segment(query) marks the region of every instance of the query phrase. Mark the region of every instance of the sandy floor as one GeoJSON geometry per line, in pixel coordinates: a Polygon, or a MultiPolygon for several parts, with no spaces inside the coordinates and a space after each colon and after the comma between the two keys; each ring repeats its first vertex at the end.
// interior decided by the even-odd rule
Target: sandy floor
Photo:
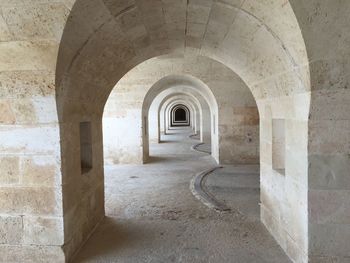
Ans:
{"type": "Polygon", "coordinates": [[[189,139],[190,131],[173,131],[172,135],[163,136],[164,143],[151,145],[152,163],[145,165],[123,165],[106,167],[106,209],[107,217],[77,256],[74,262],[113,262],[128,263],[149,262],[155,263],[182,262],[186,263],[199,262],[226,263],[230,262],[241,263],[278,263],[291,262],[259,221],[259,177],[257,167],[245,167],[225,166],[207,177],[206,184],[207,189],[218,199],[231,208],[229,212],[219,212],[209,209],[194,197],[189,189],[190,181],[196,173],[214,166],[215,162],[209,155],[191,150],[191,146],[199,142],[194,139],[189,139]]]}

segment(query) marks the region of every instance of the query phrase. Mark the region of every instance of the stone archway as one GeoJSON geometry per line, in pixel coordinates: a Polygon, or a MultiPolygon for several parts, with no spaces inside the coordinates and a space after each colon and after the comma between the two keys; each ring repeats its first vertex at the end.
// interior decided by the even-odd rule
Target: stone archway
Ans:
{"type": "MultiPolygon", "coordinates": [[[[99,22],[97,30],[80,50],[80,55],[65,67],[58,63],[58,72],[64,72],[63,77],[57,76],[58,90],[58,102],[61,123],[74,123],[83,117],[97,116],[92,120],[95,130],[101,130],[98,119],[102,114],[103,106],[113,86],[126,72],[139,63],[151,57],[175,52],[184,47],[185,52],[200,50],[203,55],[213,58],[223,63],[239,74],[251,90],[257,101],[261,117],[262,154],[269,155],[272,145],[268,132],[273,118],[288,119],[289,125],[297,121],[307,121],[303,114],[292,116],[290,110],[296,105],[295,98],[300,97],[307,101],[309,88],[307,70],[295,65],[303,65],[307,60],[301,35],[293,11],[288,3],[282,7],[272,6],[281,13],[273,17],[269,15],[270,21],[263,18],[262,13],[252,14],[249,4],[238,7],[225,4],[213,4],[217,13],[213,12],[211,16],[204,16],[208,27],[206,35],[197,39],[180,36],[177,40],[170,38],[156,39],[160,35],[154,32],[169,34],[172,22],[166,23],[162,14],[154,11],[167,9],[170,13],[176,10],[184,10],[181,4],[175,9],[171,6],[159,6],[155,3],[145,5],[140,2],[130,6],[120,13],[114,10],[115,6],[103,5],[114,11],[105,15],[110,18],[99,22]],[[295,27],[288,27],[289,35],[292,29],[295,34],[293,41],[289,41],[284,34],[278,19],[282,17],[295,27]],[[122,22],[131,17],[134,19],[133,29],[140,28],[140,35],[130,36],[124,33],[130,29],[122,22]],[[238,11],[234,22],[242,27],[227,27],[227,20],[238,11]],[[248,40],[240,36],[243,28],[248,32],[257,32],[248,40]],[[165,24],[165,27],[156,27],[152,32],[151,27],[158,23],[165,24]],[[224,39],[213,32],[223,32],[226,38],[224,39]],[[84,87],[84,93],[79,92],[79,89],[69,87],[84,87]],[[297,46],[298,52],[293,53],[289,50],[297,46]],[[96,97],[95,89],[103,84],[96,97]],[[95,46],[100,46],[100,52],[96,52],[95,46]],[[281,108],[280,105],[292,105],[294,106],[281,108]],[[102,66],[102,64],[109,64],[108,69],[102,66]],[[109,14],[118,14],[116,19],[109,14]],[[271,88],[271,81],[277,84],[271,88]],[[141,43],[140,39],[149,39],[141,43]],[[78,116],[74,121],[71,116],[78,116]],[[93,75],[93,79],[87,77],[93,75]],[[81,105],[78,109],[75,105],[81,105]]],[[[278,182],[281,188],[285,184],[291,187],[296,183],[302,187],[302,182],[283,180],[272,168],[268,157],[262,157],[262,220],[268,226],[272,226],[267,220],[280,218],[278,214],[289,201],[294,205],[293,194],[297,194],[300,188],[289,189],[287,196],[277,196],[271,187],[278,182]],[[268,207],[269,203],[274,203],[274,207],[268,207]]],[[[292,231],[285,229],[285,224],[278,219],[275,223],[294,237],[292,243],[296,251],[306,251],[306,221],[298,215],[307,214],[307,198],[305,197],[296,212],[283,215],[296,222],[292,226],[298,226],[292,231]]],[[[195,12],[187,20],[181,18],[178,22],[188,28],[192,27],[191,17],[196,18],[195,12]],[[186,21],[185,25],[180,21],[186,21]]],[[[65,128],[61,129],[62,151],[68,154],[66,146],[65,128]]],[[[79,22],[74,15],[67,24],[66,31],[79,22]]],[[[94,189],[89,194],[91,198],[100,192],[94,182],[94,189]]],[[[102,144],[98,142],[101,133],[94,136],[96,146],[102,144]]],[[[79,10],[80,2],[78,1],[72,11],[79,10]]],[[[292,162],[291,155],[286,154],[287,163],[292,162]]],[[[271,233],[277,237],[276,229],[270,228],[271,233]]],[[[286,169],[286,177],[289,178],[290,170],[286,169]]],[[[98,7],[93,6],[94,14],[98,7]]],[[[80,10],[79,17],[85,13],[80,10]]],[[[303,177],[307,177],[306,170],[303,177]]],[[[279,240],[280,244],[284,246],[283,242],[279,240]]],[[[63,44],[61,50],[65,50],[63,44]]],[[[300,129],[296,134],[300,134],[300,129]]]]}
{"type": "MultiPolygon", "coordinates": [[[[266,3],[251,1],[230,5],[216,3],[211,6],[198,4],[204,14],[196,14],[194,4],[187,5],[179,3],[174,6],[165,5],[163,14],[156,2],[131,4],[124,2],[114,5],[100,1],[93,2],[77,1],[61,42],[62,29],[71,6],[66,2],[56,1],[57,9],[50,3],[35,6],[35,12],[31,12],[32,6],[9,2],[2,13],[17,22],[5,27],[4,33],[5,41],[1,46],[2,54],[10,54],[1,59],[2,84],[5,89],[5,109],[15,109],[12,79],[16,79],[16,88],[20,89],[19,96],[31,110],[24,115],[19,110],[1,118],[6,127],[1,131],[2,149],[18,163],[25,158],[37,168],[37,160],[44,161],[51,170],[53,184],[44,185],[35,181],[36,188],[24,183],[20,193],[10,182],[7,192],[19,197],[25,190],[35,194],[27,206],[12,210],[2,210],[22,222],[18,215],[25,212],[26,226],[30,218],[41,225],[35,205],[42,195],[52,200],[39,206],[44,209],[40,215],[57,226],[53,232],[54,239],[47,242],[33,240],[29,243],[16,240],[15,245],[31,250],[30,243],[46,248],[52,254],[59,254],[61,244],[66,244],[67,255],[71,254],[87,235],[97,220],[85,224],[87,228],[74,231],[70,221],[87,213],[77,210],[80,198],[79,193],[70,193],[81,177],[73,171],[79,171],[79,160],[70,157],[80,152],[74,138],[79,134],[79,122],[91,121],[97,133],[93,135],[101,138],[98,125],[102,110],[96,110],[94,102],[110,92],[93,92],[103,86],[111,88],[124,73],[139,62],[160,53],[192,51],[213,57],[228,65],[240,75],[252,90],[258,102],[260,110],[263,160],[262,183],[266,190],[262,200],[265,211],[265,223],[291,257],[304,260],[309,251],[316,260],[322,257],[327,259],[339,254],[344,258],[348,253],[340,249],[328,250],[323,255],[317,244],[327,247],[327,240],[333,240],[343,237],[348,223],[338,219],[328,219],[327,215],[317,214],[319,206],[324,207],[327,202],[319,203],[309,196],[336,195],[338,203],[345,204],[338,189],[349,190],[344,186],[330,186],[320,181],[328,174],[333,174],[340,182],[347,178],[347,169],[335,169],[339,162],[343,168],[348,166],[347,133],[342,131],[348,128],[348,109],[347,68],[349,56],[347,46],[348,32],[343,28],[350,23],[346,20],[349,5],[340,1],[307,1],[293,0],[280,5],[279,1],[266,3]],[[271,119],[287,119],[288,145],[286,176],[284,181],[271,168],[271,119]],[[318,235],[319,224],[324,229],[332,229],[326,233],[337,233],[329,239],[318,235]],[[25,126],[27,135],[20,141],[13,142],[13,134],[23,134],[19,126],[25,126]],[[30,144],[37,136],[50,143],[41,147],[30,144]],[[311,60],[311,118],[309,123],[310,84],[308,77],[308,68],[311,60]],[[57,50],[60,41],[62,45],[56,75],[55,71],[57,50]],[[53,91],[56,76],[58,115],[53,106],[56,96],[53,91]],[[36,12],[48,16],[52,15],[50,19],[34,20],[36,12]],[[29,27],[34,21],[51,30],[40,30],[40,26],[29,27]],[[167,26],[156,28],[153,23],[154,19],[167,26]],[[176,21],[184,31],[171,27],[176,21]],[[311,58],[307,59],[303,36],[311,58]],[[313,239],[309,250],[307,243],[309,234],[313,239]],[[124,23],[125,19],[134,17],[134,23],[124,23]],[[327,127],[337,127],[335,136],[327,127]],[[33,19],[21,19],[23,12],[33,19]],[[272,189],[286,189],[285,193],[276,192],[272,189]],[[187,10],[191,11],[188,20],[184,18],[187,10]],[[20,25],[26,25],[29,30],[22,30],[20,25]],[[283,218],[291,222],[287,228],[283,218]],[[282,212],[286,210],[293,211],[293,215],[282,212]],[[57,204],[61,207],[55,210],[52,204],[57,204]],[[114,47],[106,43],[119,43],[114,47]],[[60,149],[60,136],[64,140],[60,149]],[[199,28],[194,27],[195,22],[199,22],[199,28]],[[44,116],[37,112],[51,113],[44,116]],[[137,36],[129,32],[140,32],[137,36]],[[61,135],[57,132],[61,125],[61,135]],[[103,64],[111,66],[108,70],[103,64]],[[97,50],[98,54],[92,55],[97,50]]],[[[99,155],[102,151],[98,143],[94,143],[95,155],[99,155]]],[[[95,170],[96,175],[102,174],[101,168],[95,170]]],[[[94,163],[100,165],[101,160],[97,158],[94,163]]]]}
{"type": "Polygon", "coordinates": [[[177,105],[175,105],[171,110],[171,120],[172,126],[190,126],[191,115],[189,110],[185,105],[179,104],[177,105]]]}

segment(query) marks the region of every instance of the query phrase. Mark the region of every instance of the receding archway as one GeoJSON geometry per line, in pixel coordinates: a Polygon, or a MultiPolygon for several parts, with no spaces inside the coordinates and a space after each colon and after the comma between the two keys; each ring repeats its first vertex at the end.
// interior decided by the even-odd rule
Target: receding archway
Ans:
{"type": "Polygon", "coordinates": [[[190,121],[191,115],[189,110],[185,105],[179,104],[177,105],[175,105],[171,110],[171,126],[190,126],[190,121]]]}
{"type": "MultiPolygon", "coordinates": [[[[192,100],[196,101],[197,106],[200,113],[200,128],[201,140],[218,144],[218,134],[213,134],[214,127],[212,127],[212,116],[218,116],[218,108],[216,99],[211,90],[205,83],[198,79],[188,75],[181,76],[177,75],[170,75],[161,79],[154,84],[145,97],[142,109],[143,115],[143,119],[149,115],[149,111],[152,105],[158,107],[158,117],[159,121],[162,108],[167,99],[171,99],[172,93],[189,96],[192,100]],[[156,99],[158,94],[160,94],[159,99],[163,100],[152,104],[156,99]],[[160,106],[156,106],[158,102],[160,106]]],[[[165,106],[163,115],[165,119],[164,126],[164,131],[166,134],[166,129],[170,124],[169,120],[171,107],[165,106]]],[[[145,159],[149,155],[148,150],[148,144],[149,138],[145,137],[143,141],[144,153],[145,159]]],[[[219,160],[218,147],[215,148],[218,150],[213,152],[213,157],[217,160],[219,160]]]]}

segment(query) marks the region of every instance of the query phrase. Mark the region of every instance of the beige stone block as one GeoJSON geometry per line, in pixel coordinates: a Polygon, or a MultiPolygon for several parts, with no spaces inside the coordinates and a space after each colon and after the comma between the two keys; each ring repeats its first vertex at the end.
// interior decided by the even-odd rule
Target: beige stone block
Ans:
{"type": "Polygon", "coordinates": [[[309,123],[309,148],[310,154],[325,154],[329,155],[338,154],[350,154],[350,132],[349,134],[350,126],[350,121],[346,120],[311,120],[309,123]]]}
{"type": "Polygon", "coordinates": [[[272,144],[264,141],[260,141],[260,162],[266,164],[264,165],[268,165],[272,166],[272,144]]]}
{"type": "Polygon", "coordinates": [[[261,216],[261,220],[264,225],[275,239],[282,248],[285,249],[286,247],[286,234],[281,227],[279,220],[275,218],[273,214],[272,215],[268,209],[266,209],[262,204],[260,207],[261,216]]]}
{"type": "MultiPolygon", "coordinates": [[[[339,56],[323,58],[324,54],[322,54],[322,59],[318,58],[317,60],[311,60],[310,66],[311,76],[318,81],[311,82],[312,86],[313,94],[315,94],[315,100],[319,102],[321,101],[326,102],[331,102],[326,106],[334,107],[338,107],[341,105],[332,104],[332,100],[336,99],[341,94],[346,94],[348,89],[349,85],[348,73],[350,69],[346,57],[341,57],[339,56]],[[320,97],[321,94],[327,95],[324,98],[320,97]]],[[[318,107],[319,103],[312,103],[312,107],[313,111],[317,109],[316,113],[322,109],[318,107]]],[[[339,99],[344,100],[348,100],[349,98],[347,94],[346,97],[339,99]]],[[[340,107],[344,107],[343,105],[340,107]]],[[[324,52],[325,50],[321,51],[324,52]]],[[[331,113],[334,114],[335,112],[331,113]]]]}
{"type": "Polygon", "coordinates": [[[56,61],[58,50],[58,44],[53,41],[39,40],[37,41],[22,41],[4,42],[0,42],[0,71],[8,71],[45,70],[54,71],[56,67],[56,61]]]}
{"type": "Polygon", "coordinates": [[[281,207],[281,200],[280,200],[273,194],[270,193],[272,192],[262,186],[261,190],[260,191],[260,199],[261,205],[263,205],[265,209],[267,209],[271,214],[274,218],[280,222],[282,210],[281,207]]]}
{"type": "Polygon", "coordinates": [[[23,242],[24,244],[33,245],[63,245],[64,241],[63,232],[63,218],[51,218],[37,217],[33,217],[23,216],[23,232],[24,230],[23,242]]]}
{"type": "Polygon", "coordinates": [[[309,254],[314,256],[331,255],[336,255],[341,258],[344,257],[350,257],[349,241],[350,237],[350,229],[349,225],[329,224],[315,224],[311,223],[309,226],[309,254]]]}
{"type": "Polygon", "coordinates": [[[22,243],[23,233],[23,226],[22,217],[2,216],[0,218],[0,247],[2,243],[3,244],[9,244],[13,245],[22,243]]]}
{"type": "Polygon", "coordinates": [[[298,243],[294,240],[287,234],[286,237],[286,247],[285,249],[286,253],[289,257],[291,259],[295,262],[302,263],[308,263],[308,259],[307,252],[300,247],[298,243]]]}
{"type": "Polygon", "coordinates": [[[2,213],[17,214],[21,215],[25,214],[40,215],[60,215],[62,212],[61,208],[62,208],[60,192],[60,189],[39,187],[32,188],[26,187],[18,187],[14,188],[6,187],[2,187],[0,190],[0,210],[2,213]]]}
{"type": "Polygon", "coordinates": [[[167,3],[165,3],[163,8],[164,12],[165,20],[168,25],[179,24],[183,24],[183,26],[185,26],[186,16],[186,7],[184,3],[180,1],[177,2],[171,1],[167,3]]]}
{"type": "Polygon", "coordinates": [[[20,262],[27,263],[66,263],[65,256],[61,247],[59,246],[24,246],[22,245],[18,246],[8,245],[0,246],[0,262],[16,263],[20,262]]]}
{"type": "Polygon", "coordinates": [[[136,7],[130,9],[118,16],[117,20],[120,24],[120,27],[124,32],[129,33],[128,31],[133,29],[134,28],[141,26],[144,28],[146,28],[145,27],[142,22],[142,17],[139,11],[136,7]]]}
{"type": "Polygon", "coordinates": [[[208,25],[207,26],[206,31],[204,36],[203,45],[206,48],[212,48],[217,49],[220,45],[222,41],[223,41],[229,30],[229,25],[225,25],[221,23],[214,21],[210,20],[208,25]]]}
{"type": "Polygon", "coordinates": [[[187,36],[195,37],[198,38],[202,38],[204,35],[206,29],[206,25],[205,24],[195,23],[188,23],[187,26],[187,36]]]}
{"type": "Polygon", "coordinates": [[[11,100],[12,104],[13,111],[16,117],[16,123],[19,124],[23,124],[36,123],[37,119],[37,116],[33,105],[31,100],[29,99],[21,99],[23,100],[18,100],[12,101],[11,100]]]}
{"type": "Polygon", "coordinates": [[[55,77],[53,72],[45,71],[13,71],[0,72],[0,98],[11,99],[27,98],[31,98],[37,96],[45,97],[51,95],[53,98],[55,95],[55,77]]]}
{"type": "Polygon", "coordinates": [[[10,32],[16,40],[33,39],[54,39],[59,41],[61,37],[69,11],[63,3],[42,3],[39,5],[33,4],[29,5],[11,6],[6,6],[2,8],[4,20],[5,20],[10,32]]]}
{"type": "Polygon", "coordinates": [[[67,207],[65,211],[64,223],[65,227],[64,230],[66,239],[76,239],[78,234],[83,240],[86,239],[96,225],[104,216],[104,188],[103,184],[93,184],[94,186],[93,188],[90,184],[90,193],[84,192],[79,199],[75,200],[69,200],[70,202],[74,201],[74,206],[67,207]]]}
{"type": "Polygon", "coordinates": [[[234,121],[237,117],[238,118],[238,122],[237,125],[258,125],[259,123],[259,114],[256,107],[233,107],[233,117],[234,121]]]}
{"type": "Polygon", "coordinates": [[[286,149],[290,151],[306,153],[307,152],[308,140],[308,122],[306,121],[293,120],[287,119],[285,122],[285,137],[286,149]]]}
{"type": "Polygon", "coordinates": [[[272,143],[272,120],[270,119],[260,119],[260,124],[259,126],[260,130],[259,135],[260,133],[260,139],[265,142],[272,143]]]}
{"type": "Polygon", "coordinates": [[[308,195],[309,207],[309,217],[310,223],[319,224],[348,224],[350,217],[350,213],[349,209],[350,203],[350,190],[310,190],[308,195]]]}
{"type": "Polygon", "coordinates": [[[261,189],[263,188],[269,198],[270,195],[270,198],[278,200],[277,204],[282,205],[284,201],[285,203],[286,193],[286,177],[281,175],[281,174],[276,171],[272,169],[272,166],[264,163],[261,163],[261,173],[260,177],[261,189]]]}
{"type": "Polygon", "coordinates": [[[350,190],[350,180],[349,176],[350,166],[350,159],[349,155],[345,154],[345,155],[338,154],[336,155],[309,155],[309,171],[308,184],[311,189],[337,190],[350,190]]]}
{"type": "Polygon", "coordinates": [[[190,23],[201,23],[206,24],[209,17],[210,11],[210,7],[205,6],[202,4],[192,4],[188,6],[187,15],[187,21],[190,23]]]}
{"type": "Polygon", "coordinates": [[[348,88],[341,88],[337,89],[333,88],[329,90],[327,89],[317,90],[312,92],[312,101],[310,111],[313,120],[349,120],[350,104],[350,93],[348,88]]]}
{"type": "Polygon", "coordinates": [[[9,30],[8,26],[5,21],[3,17],[2,11],[0,8],[0,41],[8,41],[13,40],[13,38],[9,30]]]}
{"type": "Polygon", "coordinates": [[[307,251],[308,243],[308,207],[306,203],[307,197],[307,190],[306,186],[300,185],[296,183],[289,179],[287,174],[285,190],[285,200],[282,207],[282,223],[284,226],[285,230],[300,250],[307,251]]]}
{"type": "Polygon", "coordinates": [[[22,171],[21,184],[25,186],[41,186],[52,187],[60,185],[60,175],[59,173],[60,169],[60,165],[57,160],[54,156],[29,156],[27,157],[23,157],[21,161],[21,169],[22,171]]]}
{"type": "Polygon", "coordinates": [[[293,100],[294,114],[294,119],[298,120],[302,120],[305,122],[307,122],[309,118],[310,112],[310,104],[311,96],[310,92],[304,92],[302,93],[293,95],[292,100],[293,100]]]}
{"type": "Polygon", "coordinates": [[[19,154],[17,153],[26,154],[52,154],[57,156],[60,154],[59,133],[58,127],[57,123],[52,125],[42,125],[34,126],[30,125],[26,126],[0,126],[0,152],[3,154],[19,154]]]}
{"type": "Polygon", "coordinates": [[[15,115],[12,110],[11,107],[10,103],[6,100],[0,100],[0,113],[1,111],[0,119],[0,124],[13,124],[16,122],[16,118],[15,115]]]}
{"type": "Polygon", "coordinates": [[[307,157],[307,152],[287,149],[286,152],[286,165],[285,174],[294,181],[302,185],[306,186],[308,183],[308,175],[309,163],[307,162],[308,156],[307,157]]]}
{"type": "Polygon", "coordinates": [[[19,181],[20,172],[19,165],[19,157],[11,156],[5,157],[7,156],[0,156],[0,185],[4,185],[17,184],[19,181]]]}
{"type": "Polygon", "coordinates": [[[233,8],[229,5],[224,4],[219,2],[214,2],[212,8],[211,7],[210,19],[211,21],[215,21],[224,25],[231,25],[233,22],[237,12],[237,8],[233,8]]]}

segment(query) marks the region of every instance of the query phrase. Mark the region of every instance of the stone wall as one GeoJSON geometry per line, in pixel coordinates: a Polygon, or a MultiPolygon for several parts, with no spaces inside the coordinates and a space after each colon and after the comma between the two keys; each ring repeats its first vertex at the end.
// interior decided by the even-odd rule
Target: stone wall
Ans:
{"type": "Polygon", "coordinates": [[[307,48],[310,62],[311,84],[312,90],[310,112],[308,127],[308,200],[309,212],[308,216],[309,226],[309,262],[348,262],[350,255],[350,246],[348,241],[350,237],[349,203],[350,187],[350,78],[350,52],[349,45],[350,33],[348,29],[350,24],[350,18],[348,14],[350,10],[350,5],[348,1],[317,1],[313,0],[305,2],[293,0],[292,5],[296,12],[307,48]]]}
{"type": "Polygon", "coordinates": [[[0,1],[0,262],[64,262],[65,258],[61,247],[64,243],[64,232],[62,192],[60,135],[55,96],[55,71],[57,55],[63,29],[70,10],[64,1],[0,1]]]}

